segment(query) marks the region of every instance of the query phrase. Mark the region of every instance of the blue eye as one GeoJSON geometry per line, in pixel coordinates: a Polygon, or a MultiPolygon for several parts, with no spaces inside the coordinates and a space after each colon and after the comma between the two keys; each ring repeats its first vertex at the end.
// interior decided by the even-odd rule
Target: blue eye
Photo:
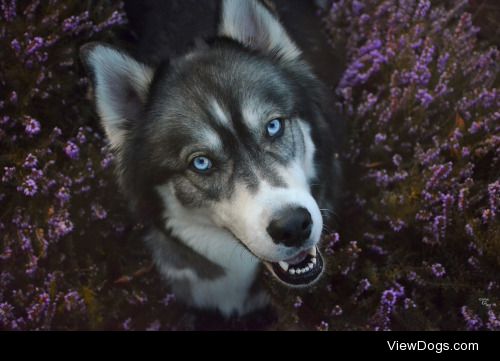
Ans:
{"type": "Polygon", "coordinates": [[[282,121],[281,119],[274,119],[269,122],[268,123],[266,129],[268,136],[272,137],[276,137],[282,133],[283,126],[282,121]]]}
{"type": "Polygon", "coordinates": [[[192,161],[192,166],[196,171],[201,172],[205,172],[211,169],[212,167],[212,162],[209,158],[202,156],[197,156],[199,157],[195,157],[192,161]]]}

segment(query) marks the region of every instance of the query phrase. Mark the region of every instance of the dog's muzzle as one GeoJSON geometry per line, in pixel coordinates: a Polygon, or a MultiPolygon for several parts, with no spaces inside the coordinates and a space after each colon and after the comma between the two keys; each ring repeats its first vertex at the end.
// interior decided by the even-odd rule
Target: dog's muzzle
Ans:
{"type": "MultiPolygon", "coordinates": [[[[283,245],[289,247],[303,248],[310,238],[313,225],[311,214],[306,208],[300,207],[288,207],[275,214],[266,231],[272,239],[274,243],[283,245]]],[[[323,260],[320,253],[317,248],[314,246],[308,250],[301,252],[292,258],[275,263],[268,262],[264,262],[271,271],[280,281],[289,286],[304,287],[314,283],[321,275],[323,268],[323,260]]]]}

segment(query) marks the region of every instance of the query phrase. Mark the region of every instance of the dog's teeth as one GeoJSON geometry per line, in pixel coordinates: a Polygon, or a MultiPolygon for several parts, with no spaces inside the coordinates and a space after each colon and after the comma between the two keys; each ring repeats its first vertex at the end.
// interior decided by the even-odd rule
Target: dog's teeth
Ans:
{"type": "Polygon", "coordinates": [[[289,270],[289,273],[293,275],[296,273],[295,268],[294,270],[293,268],[289,270]]]}
{"type": "Polygon", "coordinates": [[[312,247],[309,251],[309,255],[313,256],[311,257],[316,257],[316,247],[312,247]]]}
{"type": "Polygon", "coordinates": [[[288,263],[284,262],[285,261],[280,261],[279,264],[281,268],[285,271],[288,271],[289,266],[288,263]]]}
{"type": "Polygon", "coordinates": [[[316,257],[313,257],[311,260],[312,263],[315,264],[317,263],[317,261],[316,257]]]}
{"type": "Polygon", "coordinates": [[[297,269],[296,272],[297,274],[301,274],[302,272],[302,270],[301,269],[297,269]]]}
{"type": "Polygon", "coordinates": [[[308,263],[309,270],[310,269],[314,268],[313,267],[313,263],[308,263]]]}

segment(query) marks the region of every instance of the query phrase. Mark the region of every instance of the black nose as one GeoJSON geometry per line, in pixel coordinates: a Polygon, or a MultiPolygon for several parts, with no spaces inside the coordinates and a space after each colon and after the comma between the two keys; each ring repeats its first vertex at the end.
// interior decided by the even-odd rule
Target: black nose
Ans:
{"type": "Polygon", "coordinates": [[[279,213],[275,219],[271,221],[267,229],[268,234],[270,235],[275,243],[281,243],[288,247],[299,246],[310,237],[312,226],[312,221],[310,213],[304,208],[287,208],[279,213]]]}

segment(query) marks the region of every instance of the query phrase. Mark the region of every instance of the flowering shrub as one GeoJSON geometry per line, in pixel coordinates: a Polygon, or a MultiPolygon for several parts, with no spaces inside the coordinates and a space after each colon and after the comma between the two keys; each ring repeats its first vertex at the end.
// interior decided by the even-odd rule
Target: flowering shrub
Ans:
{"type": "MultiPolygon", "coordinates": [[[[320,330],[355,329],[500,329],[499,300],[500,227],[499,132],[498,50],[479,44],[465,1],[441,1],[438,7],[425,0],[336,0],[324,18],[334,48],[345,49],[347,65],[336,91],[350,129],[349,143],[344,157],[348,187],[344,204],[337,211],[339,217],[336,232],[326,237],[323,244],[330,271],[314,290],[300,293],[278,287],[268,278],[279,308],[279,322],[270,328],[304,328],[320,330]]],[[[88,82],[78,62],[78,47],[91,39],[117,41],[113,37],[126,21],[120,3],[110,0],[78,1],[0,0],[0,243],[0,329],[165,329],[190,328],[181,305],[177,304],[150,265],[150,258],[141,243],[141,226],[128,219],[126,205],[117,192],[111,169],[112,159],[87,94],[88,82]]]]}
{"type": "MultiPolygon", "coordinates": [[[[105,39],[105,31],[125,23],[126,19],[120,5],[109,1],[78,2],[74,1],[30,1],[0,0],[0,119],[0,329],[36,329],[121,328],[121,324],[132,312],[126,305],[135,305],[143,301],[137,292],[108,286],[129,270],[121,268],[121,258],[127,254],[127,249],[134,249],[136,254],[142,250],[138,235],[140,227],[126,218],[126,207],[116,193],[110,165],[112,161],[86,94],[88,82],[78,62],[78,47],[91,39],[105,39]],[[124,300],[125,306],[118,306],[117,300],[124,300]]],[[[148,259],[143,254],[142,260],[135,263],[129,259],[125,263],[141,269],[141,262],[148,259]]]]}
{"type": "Polygon", "coordinates": [[[350,128],[349,143],[345,156],[350,194],[347,199],[340,227],[341,241],[331,259],[334,269],[332,288],[334,302],[344,302],[344,318],[331,318],[331,328],[406,329],[500,329],[500,319],[498,274],[500,257],[500,228],[498,208],[500,204],[500,94],[498,88],[499,50],[476,43],[478,28],[474,26],[465,1],[442,1],[438,7],[427,0],[334,1],[325,19],[334,46],[346,49],[347,66],[337,88],[341,106],[350,128]],[[355,313],[368,322],[352,322],[355,313]]]}

